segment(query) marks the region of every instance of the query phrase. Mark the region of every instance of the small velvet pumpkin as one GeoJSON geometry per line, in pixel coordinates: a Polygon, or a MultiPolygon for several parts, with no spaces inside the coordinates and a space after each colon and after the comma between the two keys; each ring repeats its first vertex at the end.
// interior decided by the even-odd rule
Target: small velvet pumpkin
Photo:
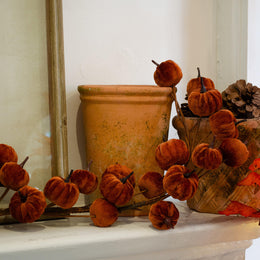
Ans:
{"type": "Polygon", "coordinates": [[[191,92],[188,98],[188,105],[193,114],[194,114],[201,117],[205,116],[209,116],[214,113],[221,109],[222,105],[222,97],[221,93],[217,90],[216,89],[212,89],[207,91],[204,85],[203,80],[201,77],[201,91],[199,92],[195,91],[191,92]]]}
{"type": "Polygon", "coordinates": [[[6,162],[2,167],[0,170],[0,181],[4,186],[13,190],[17,190],[26,185],[29,183],[29,176],[28,172],[24,169],[23,168],[24,164],[25,164],[29,157],[26,157],[24,161],[20,164],[18,164],[14,162],[6,162]]]}
{"type": "Polygon", "coordinates": [[[6,144],[0,144],[0,168],[5,164],[3,163],[9,162],[13,162],[17,163],[18,159],[17,153],[13,147],[6,144]]]}
{"type": "Polygon", "coordinates": [[[57,176],[51,178],[46,184],[44,190],[44,194],[50,201],[64,209],[66,209],[70,208],[77,202],[79,195],[79,190],[76,184],[70,182],[70,175],[65,179],[61,177],[57,176]]]}
{"type": "Polygon", "coordinates": [[[133,196],[134,192],[135,180],[132,170],[126,166],[118,164],[114,164],[109,166],[102,175],[100,185],[99,187],[101,192],[105,199],[106,199],[110,202],[118,206],[124,205],[125,204],[130,201],[133,196]]]}
{"type": "Polygon", "coordinates": [[[146,172],[146,173],[142,175],[138,182],[138,186],[140,190],[146,198],[150,199],[161,195],[165,193],[165,192],[163,188],[163,177],[160,173],[156,172],[146,172]]]}
{"type": "Polygon", "coordinates": [[[209,117],[210,128],[213,133],[216,137],[217,139],[222,140],[226,138],[236,138],[239,136],[239,132],[236,126],[236,119],[232,112],[229,110],[225,109],[221,109],[209,117]]]}
{"type": "Polygon", "coordinates": [[[155,158],[157,162],[161,169],[166,170],[170,167],[175,164],[179,164],[181,165],[187,163],[189,159],[189,151],[184,141],[179,139],[171,139],[158,145],[155,152],[155,158]]]}
{"type": "Polygon", "coordinates": [[[153,63],[157,65],[157,67],[154,73],[154,79],[156,84],[161,87],[171,87],[177,85],[183,76],[182,71],[178,64],[171,60],[167,60],[159,64],[154,61],[152,61],[153,63]]]}
{"type": "Polygon", "coordinates": [[[78,169],[79,170],[74,170],[71,175],[70,179],[72,183],[76,184],[79,189],[80,192],[84,194],[89,194],[96,190],[96,189],[98,185],[98,179],[96,175],[88,170],[78,169]]]}
{"type": "Polygon", "coordinates": [[[201,168],[209,170],[215,169],[219,167],[222,162],[222,155],[221,151],[217,148],[215,148],[211,147],[208,143],[200,143],[202,144],[198,144],[194,149],[191,156],[193,164],[198,167],[201,168]]]}
{"type": "Polygon", "coordinates": [[[163,186],[166,192],[171,196],[176,199],[178,199],[182,201],[192,198],[196,191],[198,186],[198,177],[196,173],[192,172],[187,168],[185,166],[179,165],[173,165],[173,166],[169,168],[164,177],[163,182],[163,186]]]}
{"type": "Polygon", "coordinates": [[[200,70],[201,69],[197,68],[198,72],[198,77],[190,80],[187,85],[187,96],[189,96],[191,92],[195,92],[193,91],[200,92],[201,90],[201,77],[204,85],[206,89],[207,90],[215,89],[215,85],[213,81],[209,78],[203,77],[202,78],[200,74],[200,70]]]}
{"type": "Polygon", "coordinates": [[[157,229],[161,230],[165,230],[173,228],[176,225],[179,218],[179,212],[175,205],[172,202],[168,201],[158,201],[158,202],[152,205],[149,212],[149,219],[154,227],[157,229]]]}
{"type": "Polygon", "coordinates": [[[40,218],[40,217],[43,213],[46,207],[46,201],[43,192],[35,188],[26,185],[20,189],[16,192],[15,192],[10,201],[9,205],[10,215],[17,220],[22,223],[31,223],[40,218]]]}
{"type": "Polygon", "coordinates": [[[249,152],[246,146],[241,140],[234,138],[228,138],[223,140],[219,148],[221,150],[223,157],[223,162],[227,165],[231,167],[239,167],[243,165],[247,160],[249,155],[249,152]]]}
{"type": "Polygon", "coordinates": [[[101,198],[99,198],[94,201],[90,207],[90,211],[89,209],[91,219],[93,222],[95,226],[102,227],[107,227],[112,225],[118,218],[118,209],[112,204],[106,200],[101,198]]]}

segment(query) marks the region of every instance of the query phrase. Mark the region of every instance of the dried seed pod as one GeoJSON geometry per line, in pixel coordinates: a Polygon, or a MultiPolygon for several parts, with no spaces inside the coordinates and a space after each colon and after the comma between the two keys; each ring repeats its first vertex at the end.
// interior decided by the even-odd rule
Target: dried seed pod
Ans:
{"type": "Polygon", "coordinates": [[[223,157],[223,162],[227,165],[231,167],[239,167],[243,165],[247,160],[249,155],[249,152],[246,146],[241,140],[234,138],[228,138],[224,140],[223,140],[219,148],[221,150],[223,157]]]}
{"type": "Polygon", "coordinates": [[[165,193],[164,189],[163,188],[163,177],[160,173],[156,172],[148,172],[144,174],[143,174],[139,180],[138,182],[138,186],[140,190],[146,198],[150,199],[156,197],[165,193]]]}
{"type": "Polygon", "coordinates": [[[179,139],[171,139],[167,141],[158,145],[156,149],[155,156],[155,158],[157,162],[161,169],[166,170],[170,167],[175,164],[179,164],[181,165],[187,163],[189,159],[189,151],[187,147],[185,142],[179,139]]]}
{"type": "Polygon", "coordinates": [[[105,171],[102,176],[99,188],[103,196],[110,202],[118,206],[124,205],[125,204],[130,201],[133,196],[134,192],[135,180],[133,173],[133,171],[127,167],[119,164],[114,164],[116,165],[110,165],[105,171]]]}
{"type": "Polygon", "coordinates": [[[183,76],[182,71],[178,64],[171,60],[167,60],[159,64],[154,61],[152,61],[153,63],[157,65],[156,71],[154,73],[154,79],[156,84],[161,87],[172,87],[178,84],[182,77],[183,76]]]}
{"type": "Polygon", "coordinates": [[[46,184],[44,190],[44,194],[50,201],[64,209],[66,209],[70,208],[77,202],[79,195],[79,190],[77,186],[73,183],[70,182],[70,175],[65,179],[61,177],[57,176],[51,178],[46,184]]]}
{"type": "Polygon", "coordinates": [[[205,143],[201,143],[195,147],[192,153],[192,161],[195,166],[205,169],[210,170],[218,168],[222,162],[222,156],[221,152],[218,148],[214,148],[209,145],[210,144],[205,143]]]}
{"type": "Polygon", "coordinates": [[[179,165],[173,165],[173,166],[169,168],[164,177],[163,182],[163,186],[166,192],[171,196],[176,199],[178,199],[182,201],[185,200],[192,198],[196,191],[198,186],[198,177],[196,173],[192,172],[187,168],[185,166],[179,165]]]}
{"type": "Polygon", "coordinates": [[[2,167],[0,170],[0,181],[4,186],[13,190],[17,190],[26,185],[29,183],[29,176],[28,172],[24,169],[23,168],[24,165],[29,158],[30,157],[26,157],[24,161],[20,164],[18,164],[14,162],[6,162],[2,167]]]}
{"type": "Polygon", "coordinates": [[[96,175],[88,170],[79,169],[73,171],[70,178],[71,182],[77,185],[79,189],[80,192],[84,194],[89,194],[96,190],[96,189],[98,185],[98,179],[96,175]]]}
{"type": "Polygon", "coordinates": [[[112,225],[118,218],[118,211],[116,207],[105,199],[99,198],[94,201],[90,207],[90,210],[89,210],[91,218],[95,226],[102,227],[107,227],[112,225]]]}
{"type": "Polygon", "coordinates": [[[13,162],[17,163],[18,159],[17,153],[16,152],[14,148],[6,144],[0,144],[0,168],[5,164],[3,163],[9,162],[13,162]]]}
{"type": "Polygon", "coordinates": [[[12,197],[10,201],[9,207],[10,213],[15,219],[22,223],[30,223],[40,218],[40,217],[43,213],[46,207],[46,201],[43,192],[39,191],[38,189],[27,186],[24,186],[15,193],[12,197]]]}
{"type": "Polygon", "coordinates": [[[179,218],[179,212],[175,205],[172,202],[168,201],[159,201],[151,206],[149,213],[149,219],[154,227],[157,229],[161,230],[165,230],[173,228],[176,225],[179,218]]]}

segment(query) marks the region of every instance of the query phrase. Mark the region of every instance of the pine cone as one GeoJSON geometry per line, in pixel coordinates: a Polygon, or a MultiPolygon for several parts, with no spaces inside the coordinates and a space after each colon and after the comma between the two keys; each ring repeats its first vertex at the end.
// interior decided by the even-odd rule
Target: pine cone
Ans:
{"type": "Polygon", "coordinates": [[[251,118],[260,117],[260,89],[256,86],[254,86],[250,83],[246,83],[246,81],[244,80],[239,80],[235,83],[231,84],[227,89],[222,92],[223,106],[223,107],[232,111],[234,115],[238,118],[251,118]]]}

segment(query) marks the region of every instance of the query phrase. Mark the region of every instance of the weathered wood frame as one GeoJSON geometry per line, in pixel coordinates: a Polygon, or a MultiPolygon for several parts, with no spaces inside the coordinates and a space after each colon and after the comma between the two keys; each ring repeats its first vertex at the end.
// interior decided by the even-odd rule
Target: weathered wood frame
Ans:
{"type": "Polygon", "coordinates": [[[54,176],[60,176],[64,177],[68,172],[68,159],[67,136],[67,124],[66,103],[65,80],[64,53],[63,30],[62,0],[46,0],[46,18],[47,38],[48,60],[49,97],[51,127],[51,134],[52,174],[54,176]]]}

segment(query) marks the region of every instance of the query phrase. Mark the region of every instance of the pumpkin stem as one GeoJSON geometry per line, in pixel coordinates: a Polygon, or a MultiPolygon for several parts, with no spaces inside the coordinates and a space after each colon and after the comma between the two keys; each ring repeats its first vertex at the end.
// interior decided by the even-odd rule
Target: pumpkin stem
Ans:
{"type": "Polygon", "coordinates": [[[241,123],[244,122],[248,121],[246,120],[248,119],[242,119],[242,120],[235,122],[235,126],[236,126],[241,123]]]}
{"type": "Polygon", "coordinates": [[[159,65],[156,61],[152,60],[152,61],[156,66],[160,66],[159,65]]]}
{"type": "Polygon", "coordinates": [[[183,174],[185,178],[188,178],[196,171],[194,170],[187,172],[184,174],[183,174]]]}
{"type": "Polygon", "coordinates": [[[201,88],[200,93],[205,93],[207,91],[204,85],[203,81],[203,77],[200,77],[201,81],[201,88]]]}
{"type": "Polygon", "coordinates": [[[132,171],[130,174],[125,177],[119,180],[123,183],[124,185],[128,179],[132,176],[134,172],[132,171]]]}
{"type": "Polygon", "coordinates": [[[67,183],[68,183],[72,174],[74,170],[72,168],[69,174],[65,180],[63,180],[67,183]]]}
{"type": "Polygon", "coordinates": [[[170,218],[169,217],[165,217],[164,222],[167,226],[167,227],[174,228],[174,226],[173,226],[170,218]]]}
{"type": "Polygon", "coordinates": [[[29,157],[27,156],[21,164],[20,162],[20,166],[23,168],[26,162],[28,161],[29,157]]]}
{"type": "Polygon", "coordinates": [[[198,72],[198,76],[196,77],[200,78],[201,77],[200,73],[200,69],[201,68],[197,67],[198,72]]]}
{"type": "Polygon", "coordinates": [[[22,195],[22,194],[18,189],[18,193],[20,197],[22,203],[25,203],[27,199],[27,196],[22,195]]]}

